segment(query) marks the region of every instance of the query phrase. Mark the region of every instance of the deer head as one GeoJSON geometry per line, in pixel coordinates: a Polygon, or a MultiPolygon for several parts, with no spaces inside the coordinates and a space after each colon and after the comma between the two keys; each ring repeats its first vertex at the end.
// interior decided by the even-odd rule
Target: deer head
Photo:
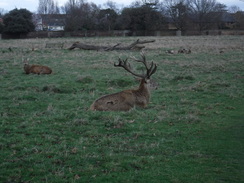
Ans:
{"type": "Polygon", "coordinates": [[[138,89],[126,90],[117,93],[106,95],[98,99],[92,104],[90,108],[91,110],[106,111],[127,111],[135,107],[135,106],[146,107],[149,102],[150,98],[150,92],[148,88],[148,86],[150,82],[150,77],[155,73],[157,69],[157,65],[152,62],[149,64],[147,63],[144,52],[141,52],[141,55],[142,59],[137,59],[134,57],[131,58],[137,62],[143,63],[146,69],[146,73],[144,74],[139,74],[134,72],[128,62],[128,58],[124,60],[123,60],[119,58],[119,60],[118,64],[114,64],[115,67],[121,67],[125,69],[125,70],[135,76],[140,78],[141,80],[140,85],[138,89]]]}

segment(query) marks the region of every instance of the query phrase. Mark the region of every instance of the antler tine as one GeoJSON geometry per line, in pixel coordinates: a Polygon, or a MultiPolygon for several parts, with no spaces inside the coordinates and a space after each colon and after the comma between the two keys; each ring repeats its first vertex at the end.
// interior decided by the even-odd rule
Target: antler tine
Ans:
{"type": "Polygon", "coordinates": [[[145,76],[143,75],[137,74],[132,71],[130,67],[130,63],[129,65],[127,61],[128,59],[128,58],[124,60],[123,60],[119,58],[119,63],[118,64],[114,63],[114,66],[117,67],[123,67],[125,70],[134,75],[141,78],[145,78],[145,76]]]}
{"type": "Polygon", "coordinates": [[[141,59],[137,59],[133,56],[134,57],[131,57],[134,61],[143,63],[148,71],[148,68],[149,70],[148,64],[147,64],[144,51],[141,51],[140,56],[141,54],[142,60],[141,59]]]}
{"type": "Polygon", "coordinates": [[[140,54],[142,58],[142,60],[140,59],[136,59],[135,57],[131,57],[132,59],[138,62],[140,62],[144,64],[146,68],[147,71],[146,74],[147,72],[146,76],[143,77],[151,78],[149,77],[156,72],[157,67],[156,63],[155,65],[153,61],[152,63],[151,61],[150,66],[148,64],[145,57],[145,52],[143,51],[142,50],[140,54]]]}
{"type": "Polygon", "coordinates": [[[114,66],[117,67],[124,67],[122,68],[126,67],[130,67],[129,66],[127,63],[128,58],[127,58],[124,60],[123,61],[120,57],[119,59],[119,63],[118,64],[114,63],[114,66]]]}
{"type": "Polygon", "coordinates": [[[155,64],[153,63],[155,62],[151,62],[151,64],[150,68],[147,73],[148,78],[151,78],[149,77],[155,73],[157,69],[157,65],[155,64]]]}

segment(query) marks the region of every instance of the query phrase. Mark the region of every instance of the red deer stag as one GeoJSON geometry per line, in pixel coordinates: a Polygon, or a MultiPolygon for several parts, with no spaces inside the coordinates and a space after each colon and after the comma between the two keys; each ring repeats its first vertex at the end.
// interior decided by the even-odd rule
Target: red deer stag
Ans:
{"type": "Polygon", "coordinates": [[[135,107],[136,106],[142,107],[146,107],[149,102],[150,98],[149,83],[150,85],[150,77],[156,72],[157,66],[157,65],[152,62],[149,66],[146,60],[144,53],[142,52],[141,54],[142,60],[140,60],[133,58],[135,61],[143,63],[146,69],[146,74],[140,74],[134,73],[131,69],[130,65],[127,61],[127,59],[122,61],[119,57],[119,62],[118,64],[114,64],[115,67],[121,67],[133,75],[137,76],[137,77],[141,78],[140,85],[138,89],[130,90],[126,90],[116,93],[103,96],[95,101],[91,106],[90,109],[94,111],[128,111],[135,107]]]}
{"type": "Polygon", "coordinates": [[[52,71],[49,67],[40,65],[30,65],[28,64],[28,60],[26,59],[22,62],[24,62],[24,70],[26,74],[31,74],[29,73],[36,74],[51,74],[52,72],[52,71]]]}

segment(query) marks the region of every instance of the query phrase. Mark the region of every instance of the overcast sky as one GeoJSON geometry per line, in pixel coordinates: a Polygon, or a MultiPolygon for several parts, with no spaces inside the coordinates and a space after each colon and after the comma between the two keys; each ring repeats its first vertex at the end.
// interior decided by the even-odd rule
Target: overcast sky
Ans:
{"type": "MultiPolygon", "coordinates": [[[[21,9],[19,8],[24,8],[32,12],[36,12],[38,7],[38,4],[39,0],[0,0],[0,9],[4,9],[5,11],[9,11],[16,8],[21,9]]],[[[242,9],[244,12],[244,0],[217,0],[217,2],[227,5],[229,7],[233,5],[235,5],[242,9]]],[[[131,4],[135,0],[111,0],[119,5],[127,6],[131,4]]],[[[102,5],[108,1],[109,0],[87,0],[87,2],[92,2],[96,4],[97,5],[102,5]]],[[[58,2],[59,6],[61,6],[65,4],[68,0],[55,0],[53,1],[58,2]]]]}

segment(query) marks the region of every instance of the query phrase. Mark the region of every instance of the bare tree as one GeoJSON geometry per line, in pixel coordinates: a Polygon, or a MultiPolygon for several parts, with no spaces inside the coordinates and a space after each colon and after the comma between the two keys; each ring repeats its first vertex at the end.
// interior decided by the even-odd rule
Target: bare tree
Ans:
{"type": "Polygon", "coordinates": [[[178,30],[186,30],[188,26],[189,18],[189,7],[186,0],[166,0],[164,1],[164,5],[166,8],[166,15],[171,18],[171,19],[175,26],[178,30]]]}
{"type": "Polygon", "coordinates": [[[58,2],[54,2],[54,0],[39,0],[38,13],[41,14],[58,14],[60,13],[59,9],[58,2]]]}
{"type": "Polygon", "coordinates": [[[118,15],[113,9],[107,8],[109,9],[104,9],[100,10],[99,14],[98,15],[98,22],[97,24],[99,29],[102,30],[106,30],[111,31],[116,26],[116,22],[118,15]]]}
{"type": "Polygon", "coordinates": [[[219,12],[223,12],[226,6],[216,2],[216,0],[187,0],[191,13],[192,17],[194,17],[194,20],[193,20],[198,26],[199,31],[206,30],[204,29],[209,29],[211,26],[212,25],[216,24],[217,21],[218,23],[221,16],[221,13],[219,12]]]}
{"type": "Polygon", "coordinates": [[[234,5],[234,6],[229,7],[228,10],[229,13],[235,13],[239,11],[241,11],[241,9],[237,6],[234,5]]]}
{"type": "Polygon", "coordinates": [[[65,5],[64,9],[66,14],[69,16],[67,16],[66,25],[66,30],[70,31],[83,30],[95,29],[95,24],[97,16],[99,12],[99,8],[93,3],[87,3],[83,0],[69,0],[65,5]]]}
{"type": "Polygon", "coordinates": [[[241,30],[244,30],[244,15],[242,11],[238,11],[232,15],[234,16],[234,17],[237,23],[235,24],[237,24],[236,27],[241,30]]]}
{"type": "Polygon", "coordinates": [[[160,2],[159,0],[134,0],[136,1],[132,2],[131,7],[135,7],[134,8],[143,6],[147,6],[152,8],[157,9],[159,8],[160,2]]]}
{"type": "Polygon", "coordinates": [[[108,9],[114,10],[116,13],[120,13],[119,12],[118,4],[116,2],[109,0],[105,3],[104,4],[105,8],[108,9]]]}
{"type": "Polygon", "coordinates": [[[2,17],[6,12],[3,8],[0,8],[0,17],[2,17]]]}

